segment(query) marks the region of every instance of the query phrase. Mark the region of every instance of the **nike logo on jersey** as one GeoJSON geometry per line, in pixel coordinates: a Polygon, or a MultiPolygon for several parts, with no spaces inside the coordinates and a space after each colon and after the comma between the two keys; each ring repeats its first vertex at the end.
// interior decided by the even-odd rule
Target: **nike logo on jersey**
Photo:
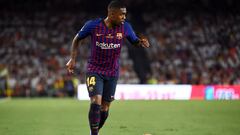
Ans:
{"type": "Polygon", "coordinates": [[[102,34],[96,33],[97,38],[98,37],[104,35],[102,34]]]}

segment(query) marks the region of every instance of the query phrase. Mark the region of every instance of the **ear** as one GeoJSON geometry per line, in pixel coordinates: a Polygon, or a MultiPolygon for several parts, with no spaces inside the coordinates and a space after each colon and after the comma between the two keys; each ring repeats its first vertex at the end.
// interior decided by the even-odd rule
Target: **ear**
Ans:
{"type": "Polygon", "coordinates": [[[115,14],[114,10],[111,10],[110,13],[112,17],[116,15],[115,14]]]}
{"type": "Polygon", "coordinates": [[[114,15],[114,12],[110,12],[111,17],[115,16],[114,15]]]}

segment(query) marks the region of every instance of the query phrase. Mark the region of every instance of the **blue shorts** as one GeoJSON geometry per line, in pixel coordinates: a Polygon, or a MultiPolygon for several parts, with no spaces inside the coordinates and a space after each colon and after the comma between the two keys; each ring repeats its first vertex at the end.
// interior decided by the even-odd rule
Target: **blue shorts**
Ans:
{"type": "Polygon", "coordinates": [[[111,77],[96,73],[87,73],[86,76],[86,83],[89,95],[89,97],[91,97],[97,95],[102,95],[102,100],[108,102],[110,102],[114,100],[114,97],[117,83],[118,77],[111,77]]]}

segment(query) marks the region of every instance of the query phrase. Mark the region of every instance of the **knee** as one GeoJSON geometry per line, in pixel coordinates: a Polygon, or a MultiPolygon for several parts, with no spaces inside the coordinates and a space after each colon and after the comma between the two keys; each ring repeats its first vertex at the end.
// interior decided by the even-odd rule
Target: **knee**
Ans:
{"type": "Polygon", "coordinates": [[[101,105],[102,97],[99,95],[95,95],[97,96],[92,96],[91,98],[91,102],[92,104],[96,104],[101,105]]]}

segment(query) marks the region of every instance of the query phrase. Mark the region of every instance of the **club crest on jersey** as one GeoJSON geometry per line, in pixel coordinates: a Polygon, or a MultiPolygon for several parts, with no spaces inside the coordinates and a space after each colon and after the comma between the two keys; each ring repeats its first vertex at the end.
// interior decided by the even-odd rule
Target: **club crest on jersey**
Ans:
{"type": "Polygon", "coordinates": [[[117,39],[122,39],[122,33],[117,33],[116,36],[117,39]]]}

